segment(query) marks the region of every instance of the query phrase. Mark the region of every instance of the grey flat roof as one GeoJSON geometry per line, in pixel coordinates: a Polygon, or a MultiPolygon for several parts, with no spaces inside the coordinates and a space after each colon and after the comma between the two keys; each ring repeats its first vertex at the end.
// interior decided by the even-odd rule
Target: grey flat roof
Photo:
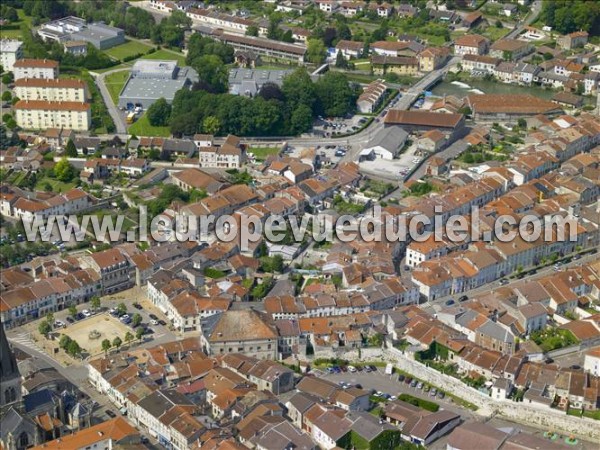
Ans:
{"type": "Polygon", "coordinates": [[[177,66],[177,60],[144,60],[142,59],[135,62],[132,70],[136,71],[153,73],[157,72],[161,72],[166,74],[174,71],[177,66]]]}
{"type": "Polygon", "coordinates": [[[229,75],[229,84],[240,84],[245,81],[254,81],[261,85],[267,82],[272,82],[281,85],[284,77],[292,72],[292,70],[272,70],[250,69],[243,69],[235,68],[230,70],[229,75]]]}
{"type": "Polygon", "coordinates": [[[130,77],[123,89],[119,97],[130,99],[158,99],[163,97],[168,101],[173,100],[175,93],[186,85],[186,81],[194,82],[198,80],[198,75],[192,68],[185,67],[180,70],[176,79],[164,79],[148,78],[130,77]]]}

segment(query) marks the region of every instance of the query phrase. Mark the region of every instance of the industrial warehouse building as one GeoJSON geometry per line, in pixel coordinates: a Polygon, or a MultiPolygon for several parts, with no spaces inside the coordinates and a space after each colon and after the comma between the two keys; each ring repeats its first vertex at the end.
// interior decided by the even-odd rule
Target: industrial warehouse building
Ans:
{"type": "Polygon", "coordinates": [[[234,95],[255,96],[260,90],[264,84],[269,83],[275,84],[280,87],[282,86],[284,77],[292,72],[291,70],[268,70],[254,69],[234,68],[229,71],[229,92],[234,95]]]}
{"type": "Polygon", "coordinates": [[[70,16],[64,18],[52,21],[43,25],[38,29],[37,34],[45,41],[51,40],[63,43],[71,41],[87,42],[102,50],[107,49],[125,43],[125,35],[123,30],[115,27],[109,26],[101,22],[88,24],[85,20],[77,17],[70,16]]]}
{"type": "Polygon", "coordinates": [[[198,81],[198,75],[195,70],[189,67],[178,67],[177,61],[163,60],[137,60],[134,65],[129,78],[120,93],[118,106],[122,108],[127,108],[128,104],[139,105],[146,109],[156,101],[161,98],[165,98],[168,102],[172,102],[177,91],[183,88],[189,88],[193,83],[198,81]]]}

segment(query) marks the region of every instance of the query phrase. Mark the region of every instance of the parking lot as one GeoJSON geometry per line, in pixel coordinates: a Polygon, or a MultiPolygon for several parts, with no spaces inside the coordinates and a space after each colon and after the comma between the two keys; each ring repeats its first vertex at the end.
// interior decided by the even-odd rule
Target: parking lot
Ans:
{"type": "Polygon", "coordinates": [[[314,130],[326,137],[330,137],[336,133],[341,134],[351,133],[356,131],[369,119],[364,116],[356,115],[349,118],[328,118],[320,117],[314,122],[313,127],[314,130]]]}
{"type": "Polygon", "coordinates": [[[443,408],[465,416],[473,416],[472,412],[454,404],[452,398],[445,395],[442,399],[436,394],[435,398],[431,394],[431,390],[425,391],[425,387],[429,388],[432,386],[421,385],[420,389],[417,382],[414,386],[406,383],[406,379],[399,381],[399,376],[397,373],[390,375],[385,374],[385,368],[379,367],[375,371],[369,372],[363,370],[355,373],[345,372],[330,374],[326,372],[319,372],[319,376],[323,378],[338,384],[342,382],[353,385],[359,384],[363,389],[370,390],[392,397],[396,397],[403,393],[407,394],[437,403],[443,408]]]}
{"type": "Polygon", "coordinates": [[[417,147],[416,143],[413,142],[404,152],[399,155],[398,159],[391,160],[378,158],[372,161],[365,160],[359,163],[361,170],[367,173],[379,174],[382,177],[387,179],[400,180],[420,161],[420,157],[416,156],[417,147]]]}

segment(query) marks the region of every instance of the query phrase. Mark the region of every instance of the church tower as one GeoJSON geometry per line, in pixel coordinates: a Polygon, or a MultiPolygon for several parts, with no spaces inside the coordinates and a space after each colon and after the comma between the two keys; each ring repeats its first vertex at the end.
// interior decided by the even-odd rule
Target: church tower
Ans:
{"type": "Polygon", "coordinates": [[[0,408],[20,401],[22,396],[21,387],[22,380],[18,368],[15,356],[10,347],[4,331],[4,326],[0,322],[0,408]]]}

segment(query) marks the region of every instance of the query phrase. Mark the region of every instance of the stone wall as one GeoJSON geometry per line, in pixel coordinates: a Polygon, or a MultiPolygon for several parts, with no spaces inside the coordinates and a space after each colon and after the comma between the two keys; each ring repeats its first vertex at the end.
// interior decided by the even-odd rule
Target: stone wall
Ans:
{"type": "Polygon", "coordinates": [[[398,368],[426,382],[469,402],[474,404],[479,408],[476,413],[483,416],[499,415],[512,421],[537,427],[543,430],[550,430],[569,435],[572,434],[586,440],[600,441],[600,422],[592,419],[570,416],[562,411],[541,406],[536,406],[510,400],[496,400],[466,385],[458,379],[428,368],[423,364],[406,355],[400,350],[393,348],[383,350],[378,348],[362,348],[360,359],[357,350],[346,351],[345,349],[319,351],[315,354],[314,358],[326,358],[337,357],[352,361],[370,361],[391,362],[398,368]]]}

